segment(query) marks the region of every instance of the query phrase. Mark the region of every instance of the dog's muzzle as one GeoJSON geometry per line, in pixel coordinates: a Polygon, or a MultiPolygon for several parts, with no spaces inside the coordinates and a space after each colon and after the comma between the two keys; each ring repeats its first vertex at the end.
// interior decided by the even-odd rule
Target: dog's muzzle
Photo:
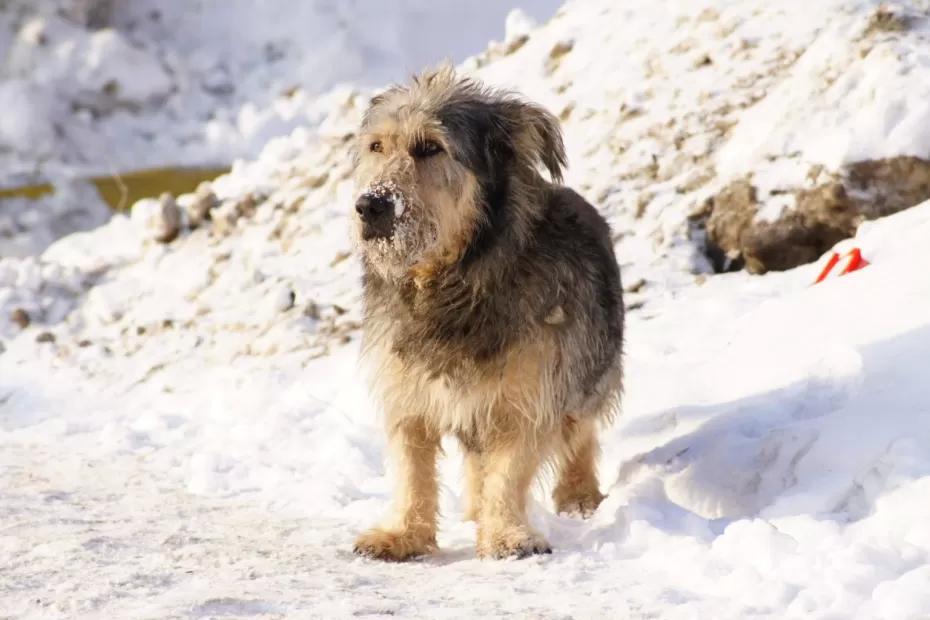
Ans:
{"type": "Polygon", "coordinates": [[[395,221],[403,212],[403,201],[395,193],[385,186],[374,186],[358,198],[354,207],[362,224],[362,239],[367,240],[392,237],[395,221]]]}

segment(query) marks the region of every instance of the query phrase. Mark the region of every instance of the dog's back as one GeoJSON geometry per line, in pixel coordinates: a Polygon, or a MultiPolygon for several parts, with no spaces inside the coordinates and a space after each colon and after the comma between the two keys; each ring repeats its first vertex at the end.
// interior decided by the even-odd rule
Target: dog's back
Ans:
{"type": "Polygon", "coordinates": [[[553,187],[550,194],[549,207],[539,228],[536,245],[538,256],[529,260],[542,266],[551,261],[550,273],[556,277],[548,283],[548,297],[561,306],[565,318],[560,348],[571,387],[565,386],[578,399],[586,403],[577,414],[608,413],[610,403],[604,401],[619,394],[624,314],[620,273],[614,253],[609,226],[597,210],[573,190],[563,187],[553,187]]]}

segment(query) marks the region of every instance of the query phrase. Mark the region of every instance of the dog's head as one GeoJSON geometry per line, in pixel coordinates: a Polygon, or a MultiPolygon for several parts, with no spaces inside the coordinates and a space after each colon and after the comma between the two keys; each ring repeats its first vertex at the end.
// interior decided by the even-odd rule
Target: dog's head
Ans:
{"type": "Polygon", "coordinates": [[[472,80],[459,78],[446,67],[414,77],[408,86],[396,86],[375,97],[364,117],[355,152],[355,177],[358,190],[354,213],[356,238],[367,264],[385,277],[397,279],[435,270],[487,250],[504,229],[518,235],[533,216],[524,195],[529,186],[544,184],[537,168],[545,166],[553,180],[559,180],[566,159],[557,120],[548,112],[513,95],[489,89],[472,80]]]}

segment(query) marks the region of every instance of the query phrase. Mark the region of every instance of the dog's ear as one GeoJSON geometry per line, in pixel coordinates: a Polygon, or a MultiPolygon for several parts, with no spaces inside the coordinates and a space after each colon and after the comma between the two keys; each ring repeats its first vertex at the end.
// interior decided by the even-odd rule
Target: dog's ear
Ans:
{"type": "Polygon", "coordinates": [[[437,87],[442,84],[449,86],[459,81],[466,82],[468,81],[457,78],[453,64],[449,60],[445,60],[433,68],[427,69],[420,73],[412,76],[412,81],[415,86],[424,88],[437,87]]]}
{"type": "Polygon", "coordinates": [[[526,105],[526,112],[529,128],[539,161],[549,171],[552,182],[560,182],[562,178],[563,167],[567,165],[567,160],[559,121],[555,116],[546,110],[536,105],[526,105]]]}
{"type": "Polygon", "coordinates": [[[562,178],[562,171],[567,162],[562,135],[558,119],[548,111],[537,105],[521,101],[511,101],[509,106],[510,118],[515,127],[513,138],[516,153],[529,158],[532,166],[544,166],[548,171],[553,182],[560,182],[562,178]]]}

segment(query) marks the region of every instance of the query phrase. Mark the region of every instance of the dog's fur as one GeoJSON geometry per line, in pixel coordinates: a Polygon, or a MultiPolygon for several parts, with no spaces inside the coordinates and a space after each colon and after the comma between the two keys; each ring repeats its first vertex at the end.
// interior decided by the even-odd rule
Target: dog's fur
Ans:
{"type": "Polygon", "coordinates": [[[382,402],[398,484],[394,519],[359,536],[355,549],[360,554],[398,561],[435,550],[438,489],[436,463],[443,434],[459,438],[466,458],[467,517],[477,521],[477,552],[483,558],[549,552],[548,543],[527,524],[526,497],[540,465],[551,461],[559,472],[553,496],[557,511],[589,515],[602,500],[596,475],[597,423],[611,419],[620,401],[623,316],[620,278],[607,223],[580,195],[558,184],[566,158],[557,120],[545,110],[514,95],[490,89],[444,68],[415,77],[410,85],[394,87],[374,98],[363,120],[355,157],[356,182],[363,196],[387,198],[394,210],[375,225],[356,216],[356,229],[364,270],[365,313],[363,355],[371,368],[373,389],[382,402]]]}

